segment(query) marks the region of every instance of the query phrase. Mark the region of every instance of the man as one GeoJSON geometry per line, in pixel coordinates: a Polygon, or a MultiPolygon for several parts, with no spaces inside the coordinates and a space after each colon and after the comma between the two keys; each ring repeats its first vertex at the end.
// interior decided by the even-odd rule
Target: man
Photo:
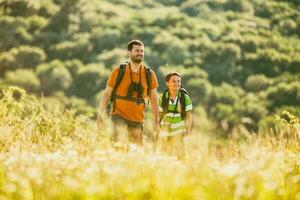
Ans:
{"type": "Polygon", "coordinates": [[[121,67],[115,68],[110,75],[103,95],[99,105],[97,119],[98,128],[102,128],[104,124],[103,120],[103,116],[105,112],[105,109],[110,98],[113,94],[113,107],[110,113],[114,129],[114,133],[113,138],[116,142],[121,131],[124,133],[124,127],[126,127],[130,141],[142,146],[142,136],[144,123],[146,104],[146,99],[149,98],[151,105],[151,109],[154,116],[154,130],[158,130],[159,124],[159,117],[157,91],[158,84],[156,76],[154,72],[150,70],[150,85],[148,86],[149,82],[147,79],[147,67],[143,64],[144,56],[144,46],[142,42],[138,40],[133,40],[127,44],[128,54],[129,60],[124,69],[124,74],[114,93],[114,87],[117,81],[118,74],[120,73],[121,67]]]}

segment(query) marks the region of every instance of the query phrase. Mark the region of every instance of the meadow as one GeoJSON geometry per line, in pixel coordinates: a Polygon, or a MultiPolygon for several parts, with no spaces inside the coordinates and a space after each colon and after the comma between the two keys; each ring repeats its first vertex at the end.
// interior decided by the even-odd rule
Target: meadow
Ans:
{"type": "Polygon", "coordinates": [[[48,99],[38,99],[28,94],[20,88],[11,87],[1,92],[0,110],[0,199],[22,199],[26,200],[39,199],[142,199],[300,199],[300,172],[299,119],[288,113],[278,116],[278,129],[271,134],[258,133],[249,134],[240,138],[217,139],[208,133],[201,133],[193,129],[193,134],[185,139],[187,156],[184,161],[165,154],[154,148],[154,144],[149,138],[143,148],[132,145],[114,145],[109,142],[109,130],[98,130],[93,119],[83,115],[78,115],[71,109],[64,109],[48,99]]]}
{"type": "Polygon", "coordinates": [[[255,199],[278,200],[300,199],[300,147],[299,143],[300,89],[300,0],[294,0],[100,0],[0,0],[0,200],[18,199],[22,200],[121,199],[182,199],[251,200],[255,199]],[[183,86],[188,90],[193,103],[194,123],[192,135],[185,138],[186,148],[186,160],[180,160],[159,150],[151,132],[151,118],[147,116],[144,147],[139,147],[124,143],[112,144],[109,139],[111,135],[109,121],[106,129],[100,130],[96,127],[95,118],[99,101],[111,70],[127,60],[127,43],[133,39],[140,39],[145,45],[145,63],[155,71],[159,84],[158,92],[164,91],[166,74],[171,70],[181,73],[183,86]]]}

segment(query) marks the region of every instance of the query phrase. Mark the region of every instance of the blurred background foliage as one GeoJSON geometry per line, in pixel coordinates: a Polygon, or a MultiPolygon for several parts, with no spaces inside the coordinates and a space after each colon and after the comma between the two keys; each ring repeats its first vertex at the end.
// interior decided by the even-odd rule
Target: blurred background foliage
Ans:
{"type": "Polygon", "coordinates": [[[133,39],[141,39],[145,45],[145,61],[156,73],[160,84],[159,91],[165,90],[164,75],[170,71],[179,71],[182,75],[183,85],[190,93],[195,109],[195,118],[198,127],[205,127],[221,136],[227,136],[238,127],[245,127],[249,132],[258,131],[260,127],[273,128],[272,116],[286,110],[298,117],[300,113],[300,6],[299,0],[271,0],[267,1],[255,0],[214,0],[210,1],[194,0],[137,0],[133,1],[117,0],[104,1],[92,0],[0,0],[0,88],[15,85],[38,97],[45,97],[64,104],[64,106],[76,108],[77,112],[95,117],[97,105],[111,69],[118,66],[120,62],[126,61],[126,44],[133,39]]]}

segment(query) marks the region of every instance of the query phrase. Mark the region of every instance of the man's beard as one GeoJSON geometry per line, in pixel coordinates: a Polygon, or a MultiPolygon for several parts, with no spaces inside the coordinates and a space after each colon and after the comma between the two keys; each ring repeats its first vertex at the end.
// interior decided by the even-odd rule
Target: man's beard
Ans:
{"type": "Polygon", "coordinates": [[[134,63],[141,63],[143,60],[143,56],[132,56],[131,59],[134,63]]]}

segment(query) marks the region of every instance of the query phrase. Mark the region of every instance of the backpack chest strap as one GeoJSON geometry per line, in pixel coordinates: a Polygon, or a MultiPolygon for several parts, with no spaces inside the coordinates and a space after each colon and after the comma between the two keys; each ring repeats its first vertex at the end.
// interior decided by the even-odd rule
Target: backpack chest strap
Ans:
{"type": "Polygon", "coordinates": [[[115,98],[122,99],[124,100],[136,102],[138,104],[145,103],[146,102],[145,98],[134,97],[122,96],[116,95],[115,98]]]}

